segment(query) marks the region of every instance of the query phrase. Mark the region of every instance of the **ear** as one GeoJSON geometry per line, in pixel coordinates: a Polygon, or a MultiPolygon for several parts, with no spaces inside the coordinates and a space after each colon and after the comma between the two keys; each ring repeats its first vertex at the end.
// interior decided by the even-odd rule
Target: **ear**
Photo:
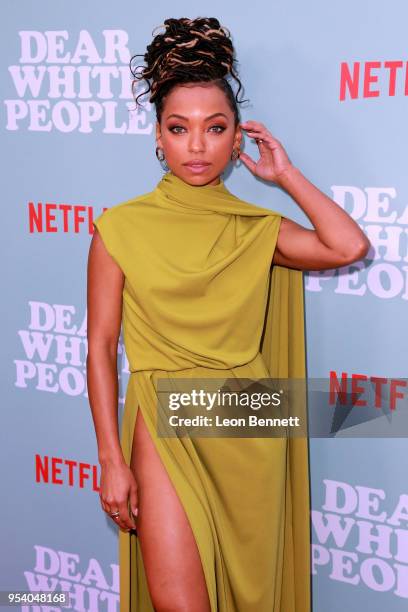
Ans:
{"type": "Polygon", "coordinates": [[[235,147],[239,148],[241,144],[243,136],[243,135],[242,131],[240,127],[237,127],[235,134],[234,141],[234,147],[235,147]]]}
{"type": "Polygon", "coordinates": [[[157,146],[161,148],[162,148],[161,135],[161,131],[160,124],[157,120],[156,123],[156,136],[157,146]]]}

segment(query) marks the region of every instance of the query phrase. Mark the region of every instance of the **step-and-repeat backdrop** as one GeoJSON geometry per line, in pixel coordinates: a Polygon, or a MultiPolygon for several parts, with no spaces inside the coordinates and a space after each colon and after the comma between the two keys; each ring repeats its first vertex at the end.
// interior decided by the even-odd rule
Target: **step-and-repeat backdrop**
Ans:
{"type": "MultiPolygon", "coordinates": [[[[154,29],[168,17],[216,16],[233,34],[247,104],[241,105],[242,119],[260,120],[284,145],[293,163],[316,185],[347,210],[367,233],[373,246],[365,260],[339,269],[305,274],[308,376],[367,381],[395,390],[396,380],[408,376],[408,192],[406,168],[408,69],[406,46],[407,9],[404,2],[359,4],[347,0],[337,5],[317,2],[255,0],[248,4],[179,1],[136,4],[130,1],[73,3],[23,0],[3,3],[1,47],[1,154],[3,174],[2,259],[2,414],[1,429],[2,503],[1,590],[70,590],[72,611],[118,610],[119,582],[116,527],[101,509],[98,493],[100,469],[86,386],[86,269],[93,219],[108,207],[153,189],[163,172],[155,156],[155,110],[147,101],[143,110],[134,111],[128,62],[131,55],[144,52],[154,29]]],[[[315,612],[371,610],[405,611],[408,606],[408,514],[407,443],[403,427],[399,436],[348,434],[347,414],[339,414],[331,436],[311,439],[313,571],[311,579],[315,612]]],[[[237,164],[224,175],[229,189],[244,199],[278,210],[308,227],[312,225],[299,207],[283,190],[255,178],[244,165],[237,164]]],[[[120,403],[121,416],[128,373],[122,338],[119,347],[120,403]]],[[[245,136],[245,151],[256,157],[257,146],[245,136]]],[[[388,424],[395,416],[397,409],[380,408],[388,424]]],[[[23,605],[27,612],[43,608],[23,605]]]]}

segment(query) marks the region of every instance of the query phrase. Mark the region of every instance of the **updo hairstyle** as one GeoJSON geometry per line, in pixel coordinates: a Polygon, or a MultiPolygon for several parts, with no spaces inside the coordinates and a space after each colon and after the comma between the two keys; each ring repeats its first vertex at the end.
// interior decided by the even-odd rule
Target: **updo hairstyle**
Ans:
{"type": "Polygon", "coordinates": [[[146,66],[133,66],[134,59],[143,55],[137,54],[132,56],[129,63],[132,76],[132,93],[135,98],[134,88],[137,82],[143,79],[148,83],[148,89],[139,94],[135,99],[136,105],[140,105],[139,97],[150,92],[149,101],[155,104],[157,120],[160,124],[166,97],[175,86],[187,83],[211,82],[224,92],[235,119],[235,128],[240,121],[238,105],[244,101],[237,99],[242,86],[234,66],[234,50],[229,31],[215,18],[198,17],[194,19],[182,18],[168,18],[164,22],[165,31],[154,36],[155,28],[152,33],[154,37],[143,56],[146,66]],[[239,85],[236,97],[227,78],[228,74],[232,76],[239,85]]]}

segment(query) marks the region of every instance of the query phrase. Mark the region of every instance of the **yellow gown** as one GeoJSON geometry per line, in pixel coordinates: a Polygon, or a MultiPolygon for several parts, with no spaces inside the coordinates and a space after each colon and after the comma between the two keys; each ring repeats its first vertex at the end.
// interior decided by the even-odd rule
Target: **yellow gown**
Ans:
{"type": "MultiPolygon", "coordinates": [[[[311,609],[310,596],[309,450],[307,437],[278,438],[266,437],[160,437],[157,431],[157,379],[221,377],[258,378],[305,378],[303,271],[272,265],[282,214],[244,201],[232,194],[222,180],[218,185],[192,186],[168,171],[152,191],[111,207],[94,221],[106,247],[125,275],[122,321],[124,342],[130,370],[121,431],[121,448],[129,466],[137,411],[141,409],[148,430],[188,517],[198,547],[213,612],[307,612],[311,609]]],[[[137,532],[119,532],[120,612],[154,612],[147,584],[137,532]]]]}

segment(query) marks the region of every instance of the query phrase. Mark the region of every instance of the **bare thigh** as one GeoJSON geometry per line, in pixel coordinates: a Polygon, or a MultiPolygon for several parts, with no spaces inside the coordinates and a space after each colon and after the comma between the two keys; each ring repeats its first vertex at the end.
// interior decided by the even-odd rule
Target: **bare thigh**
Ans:
{"type": "Polygon", "coordinates": [[[210,612],[211,608],[209,602],[205,579],[197,545],[186,514],[164,466],[158,454],[139,408],[135,426],[131,462],[131,468],[135,476],[138,487],[138,513],[136,524],[150,595],[156,612],[210,612]]]}

